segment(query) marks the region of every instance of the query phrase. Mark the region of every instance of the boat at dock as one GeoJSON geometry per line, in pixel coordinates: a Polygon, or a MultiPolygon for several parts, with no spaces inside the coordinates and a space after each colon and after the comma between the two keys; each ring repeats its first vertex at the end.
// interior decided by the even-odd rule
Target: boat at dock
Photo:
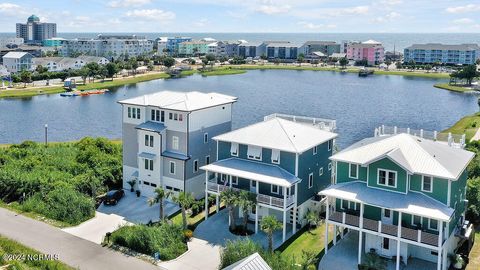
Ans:
{"type": "Polygon", "coordinates": [[[363,68],[359,70],[358,75],[360,77],[368,77],[366,76],[370,75],[374,74],[374,70],[372,70],[365,68],[363,68]]]}

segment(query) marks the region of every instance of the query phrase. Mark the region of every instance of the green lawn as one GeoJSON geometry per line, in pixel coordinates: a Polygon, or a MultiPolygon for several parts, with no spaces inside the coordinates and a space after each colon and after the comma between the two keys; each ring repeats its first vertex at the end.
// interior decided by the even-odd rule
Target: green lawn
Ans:
{"type": "Polygon", "coordinates": [[[477,113],[472,115],[466,116],[461,119],[451,127],[443,131],[442,132],[442,133],[446,133],[450,132],[453,134],[466,134],[466,139],[469,140],[473,137],[476,131],[480,126],[480,113],[477,113]]]}
{"type": "Polygon", "coordinates": [[[435,84],[434,87],[441,89],[458,92],[463,92],[472,91],[472,89],[467,88],[459,86],[451,85],[448,83],[438,83],[440,84],[435,84]]]}
{"type": "MultiPolygon", "coordinates": [[[[0,236],[0,269],[10,270],[19,269],[37,269],[41,270],[45,269],[54,270],[68,270],[73,268],[57,260],[34,260],[34,258],[39,256],[41,253],[33,249],[27,247],[17,242],[7,238],[0,236]],[[25,255],[25,258],[17,260],[8,260],[5,254],[25,255]]],[[[55,254],[48,254],[53,256],[55,254]]]]}
{"type": "Polygon", "coordinates": [[[480,269],[480,231],[477,231],[475,237],[475,243],[469,255],[469,263],[466,268],[466,270],[476,270],[480,269]]]}
{"type": "Polygon", "coordinates": [[[224,67],[220,68],[214,68],[214,69],[209,71],[201,72],[199,73],[203,76],[210,76],[229,75],[242,74],[246,72],[246,70],[233,69],[229,67],[224,67]]]}
{"type": "MultiPolygon", "coordinates": [[[[201,211],[200,213],[193,217],[187,214],[187,220],[188,226],[192,228],[193,229],[200,223],[204,220],[205,215],[205,211],[201,211]]],[[[180,211],[171,216],[170,215],[170,220],[175,224],[182,224],[182,215],[180,211]]],[[[209,215],[215,214],[216,210],[216,205],[214,205],[209,208],[209,215]]]]}
{"type": "MultiPolygon", "coordinates": [[[[315,252],[319,257],[324,249],[325,223],[323,223],[316,228],[309,231],[307,230],[302,233],[296,238],[292,241],[288,241],[283,245],[278,249],[281,251],[282,256],[290,257],[294,257],[296,262],[300,264],[302,257],[302,251],[310,251],[315,252]]],[[[333,232],[330,227],[329,234],[329,243],[333,238],[333,232]]]]}

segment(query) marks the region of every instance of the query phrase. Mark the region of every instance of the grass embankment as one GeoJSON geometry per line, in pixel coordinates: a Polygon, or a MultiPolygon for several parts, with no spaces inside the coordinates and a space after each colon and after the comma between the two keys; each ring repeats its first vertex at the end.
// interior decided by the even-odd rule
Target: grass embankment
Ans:
{"type": "MultiPolygon", "coordinates": [[[[187,214],[187,224],[189,228],[193,231],[197,226],[197,225],[205,220],[205,210],[201,210],[197,215],[193,216],[187,214]]],[[[181,211],[178,212],[169,217],[173,224],[182,225],[182,216],[181,211]]],[[[209,208],[209,216],[216,213],[216,205],[214,205],[209,208]]],[[[222,209],[224,205],[222,205],[220,209],[222,209]]]]}
{"type": "MultiPolygon", "coordinates": [[[[161,79],[170,78],[170,75],[163,73],[156,73],[152,74],[137,75],[136,77],[120,78],[116,78],[113,80],[98,81],[96,82],[88,83],[85,85],[78,85],[77,90],[83,90],[98,89],[107,88],[146,81],[161,79]]],[[[48,86],[44,87],[35,87],[15,89],[0,90],[0,98],[21,98],[34,96],[38,95],[49,94],[54,94],[64,92],[63,86],[48,86]]]]}
{"type": "MultiPolygon", "coordinates": [[[[317,258],[320,258],[324,250],[325,228],[325,223],[323,223],[310,231],[305,227],[281,246],[277,250],[281,251],[281,255],[287,258],[294,258],[297,263],[301,263],[302,257],[303,252],[311,252],[317,254],[317,258]]],[[[333,231],[329,230],[329,237],[328,241],[331,242],[333,238],[333,231]]]]}
{"type": "Polygon", "coordinates": [[[202,76],[215,76],[230,75],[241,74],[246,73],[246,70],[238,69],[230,67],[217,67],[203,71],[195,70],[194,69],[190,70],[186,70],[182,71],[180,77],[184,77],[189,76],[196,74],[198,74],[202,76]]]}
{"type": "Polygon", "coordinates": [[[448,83],[437,83],[439,84],[435,84],[434,87],[441,89],[458,92],[465,92],[472,91],[472,89],[466,87],[454,85],[452,85],[448,83]]]}
{"type": "Polygon", "coordinates": [[[10,270],[11,269],[37,269],[42,270],[46,269],[55,270],[69,270],[73,268],[63,263],[58,260],[59,258],[54,259],[53,257],[49,260],[43,259],[45,260],[39,260],[43,254],[35,250],[25,246],[17,242],[7,238],[0,236],[0,269],[10,270]],[[8,255],[18,255],[25,256],[20,259],[16,259],[8,258],[8,255]]]}
{"type": "Polygon", "coordinates": [[[475,235],[475,243],[472,248],[469,255],[469,263],[466,267],[466,270],[476,270],[480,269],[480,231],[477,231],[475,235]]]}
{"type": "Polygon", "coordinates": [[[466,116],[461,119],[457,122],[451,127],[441,132],[444,133],[460,134],[466,134],[466,140],[469,141],[475,134],[477,130],[480,126],[480,113],[477,113],[472,115],[466,116]]]}

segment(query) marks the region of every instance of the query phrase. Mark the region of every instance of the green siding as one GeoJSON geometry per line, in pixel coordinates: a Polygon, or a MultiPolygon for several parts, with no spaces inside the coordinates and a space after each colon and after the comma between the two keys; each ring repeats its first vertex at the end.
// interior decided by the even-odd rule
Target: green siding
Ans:
{"type": "Polygon", "coordinates": [[[372,163],[369,166],[369,174],[368,185],[371,187],[381,188],[381,189],[400,192],[405,193],[407,192],[407,175],[406,171],[388,158],[385,158],[372,163]],[[380,185],[377,184],[377,179],[378,169],[384,169],[398,172],[397,173],[397,184],[396,188],[380,185]]]}
{"type": "Polygon", "coordinates": [[[450,222],[449,227],[449,233],[451,233],[460,220],[461,216],[466,211],[464,202],[465,198],[465,193],[467,178],[467,170],[465,170],[459,178],[458,180],[451,182],[451,196],[450,207],[455,208],[454,216],[450,222]]]}
{"type": "Polygon", "coordinates": [[[366,181],[367,177],[367,167],[358,166],[358,179],[352,178],[350,178],[349,173],[349,168],[350,164],[349,163],[341,162],[337,162],[337,183],[340,183],[354,181],[366,181]]]}
{"type": "Polygon", "coordinates": [[[410,177],[410,188],[411,190],[420,192],[428,196],[445,204],[447,204],[448,190],[448,180],[439,178],[433,178],[433,187],[432,192],[424,192],[420,189],[422,189],[422,180],[423,176],[415,174],[410,177]]]}

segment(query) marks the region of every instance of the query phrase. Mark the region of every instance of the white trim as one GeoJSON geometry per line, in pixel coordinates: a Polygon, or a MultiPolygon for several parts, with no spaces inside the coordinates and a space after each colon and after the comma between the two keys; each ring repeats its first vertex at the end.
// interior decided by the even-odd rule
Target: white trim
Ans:
{"type": "Polygon", "coordinates": [[[331,161],[328,165],[328,170],[331,171],[332,167],[332,165],[331,161]]]}
{"type": "Polygon", "coordinates": [[[318,152],[318,148],[319,147],[315,146],[313,148],[313,155],[316,155],[318,152]]]}
{"type": "Polygon", "coordinates": [[[271,162],[274,164],[280,164],[280,150],[275,149],[271,149],[272,152],[271,157],[271,162]],[[274,160],[274,154],[275,152],[277,156],[277,160],[274,160]]]}
{"type": "Polygon", "coordinates": [[[172,161],[170,161],[169,164],[169,170],[168,168],[169,174],[174,175],[176,174],[176,162],[172,161]],[[172,174],[171,167],[172,169],[171,165],[172,166],[171,164],[175,165],[173,167],[174,170],[172,174]]]}
{"type": "Polygon", "coordinates": [[[423,217],[418,215],[411,214],[411,225],[413,226],[417,226],[417,224],[413,221],[415,221],[415,217],[419,217],[420,219],[420,227],[423,227],[423,217]]]}
{"type": "Polygon", "coordinates": [[[421,191],[424,192],[429,192],[429,193],[433,192],[433,177],[425,175],[422,175],[421,184],[421,191]],[[426,177],[430,178],[430,190],[428,190],[424,189],[424,185],[425,179],[426,177]]]}
{"type": "Polygon", "coordinates": [[[452,182],[451,180],[447,179],[448,183],[447,198],[447,206],[450,207],[451,201],[451,182],[452,182]]]}
{"type": "Polygon", "coordinates": [[[378,168],[377,171],[377,185],[382,186],[393,188],[397,188],[398,176],[398,175],[397,171],[390,170],[386,169],[378,168]],[[395,177],[394,179],[395,181],[395,185],[393,186],[388,184],[389,180],[389,175],[390,173],[394,173],[395,177]],[[385,171],[386,175],[385,176],[385,184],[382,184],[379,182],[380,178],[380,171],[385,171]]]}
{"type": "Polygon", "coordinates": [[[205,132],[203,136],[204,145],[205,144],[207,144],[209,140],[208,132],[205,132]]]}
{"type": "Polygon", "coordinates": [[[323,167],[320,167],[319,170],[319,176],[322,176],[323,174],[323,167]]]}
{"type": "Polygon", "coordinates": [[[247,158],[253,160],[261,161],[262,159],[262,154],[263,148],[258,146],[248,145],[247,148],[247,158]],[[258,155],[258,156],[256,155],[257,153],[258,155]]]}
{"type": "Polygon", "coordinates": [[[236,176],[230,176],[231,182],[232,180],[232,185],[238,185],[238,177],[236,176]]]}
{"type": "Polygon", "coordinates": [[[294,154],[296,155],[295,158],[295,177],[298,177],[298,163],[299,155],[298,153],[294,154]]]}
{"type": "Polygon", "coordinates": [[[430,219],[429,217],[428,222],[428,229],[434,231],[438,231],[439,229],[439,222],[438,220],[430,219]],[[431,221],[433,220],[437,222],[437,228],[435,229],[431,227],[431,221]]]}
{"type": "Polygon", "coordinates": [[[308,177],[308,187],[309,189],[313,187],[314,182],[313,173],[310,173],[308,177]],[[310,180],[311,178],[311,182],[310,184],[310,180]]]}
{"type": "MultiPolygon", "coordinates": [[[[238,157],[239,155],[239,144],[237,143],[232,142],[231,145],[230,153],[232,157],[233,156],[234,156],[238,157]],[[236,151],[234,152],[233,150],[235,149],[236,151]]],[[[217,142],[217,152],[218,150],[218,140],[217,142]]],[[[217,161],[218,159],[218,154],[217,156],[217,161]]]]}
{"type": "Polygon", "coordinates": [[[359,165],[357,164],[349,163],[349,178],[356,179],[360,178],[359,177],[359,165]],[[352,166],[356,166],[356,176],[354,177],[352,176],[352,172],[351,170],[352,166]]]}
{"type": "Polygon", "coordinates": [[[271,188],[271,193],[274,194],[279,194],[280,190],[279,186],[278,185],[273,185],[272,183],[271,188]],[[277,189],[276,193],[275,191],[274,193],[273,188],[275,186],[277,189]]]}
{"type": "Polygon", "coordinates": [[[333,140],[333,139],[329,140],[327,142],[327,147],[328,151],[331,151],[332,150],[333,140]]]}
{"type": "Polygon", "coordinates": [[[179,137],[177,136],[172,136],[172,149],[177,150],[179,149],[179,137]]]}

